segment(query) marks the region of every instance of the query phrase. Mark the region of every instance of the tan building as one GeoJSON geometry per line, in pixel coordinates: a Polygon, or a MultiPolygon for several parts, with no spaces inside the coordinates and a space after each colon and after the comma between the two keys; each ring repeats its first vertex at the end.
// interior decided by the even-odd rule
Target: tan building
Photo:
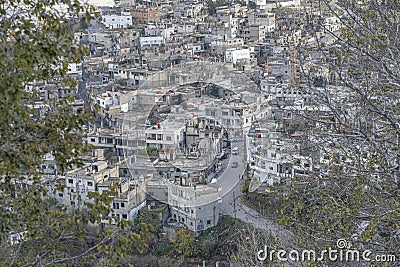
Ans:
{"type": "Polygon", "coordinates": [[[132,10],[132,14],[133,24],[137,25],[138,24],[143,24],[152,23],[160,21],[160,13],[158,9],[141,8],[137,8],[137,9],[132,10]]]}

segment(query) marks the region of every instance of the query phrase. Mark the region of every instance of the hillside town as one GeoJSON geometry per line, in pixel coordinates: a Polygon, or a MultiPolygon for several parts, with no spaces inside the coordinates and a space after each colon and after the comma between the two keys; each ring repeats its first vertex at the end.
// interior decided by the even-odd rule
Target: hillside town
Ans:
{"type": "MultiPolygon", "coordinates": [[[[300,0],[248,0],[244,1],[200,0],[114,0],[113,6],[95,5],[89,21],[76,17],[70,18],[75,43],[87,47],[87,54],[79,62],[69,62],[67,76],[76,82],[76,86],[66,86],[57,79],[37,80],[25,84],[25,92],[39,95],[37,101],[29,106],[42,117],[61,100],[71,100],[73,113],[90,110],[91,120],[84,128],[82,143],[89,145],[91,152],[82,156],[83,164],[65,170],[57,166],[56,157],[50,153],[45,155],[41,166],[37,166],[41,181],[51,198],[68,212],[89,210],[91,206],[97,203],[93,196],[111,192],[110,214],[93,223],[104,229],[111,229],[120,225],[121,221],[134,222],[145,212],[155,215],[161,228],[159,238],[172,238],[179,229],[187,229],[196,239],[218,227],[226,217],[237,219],[256,228],[275,232],[278,239],[292,238],[292,233],[283,230],[277,222],[266,219],[269,206],[257,199],[268,200],[271,192],[279,192],[281,202],[289,199],[294,184],[300,188],[311,182],[324,189],[329,183],[327,177],[338,170],[351,176],[358,173],[357,164],[366,163],[376,172],[373,179],[380,180],[384,175],[380,164],[370,160],[376,155],[365,147],[355,145],[362,156],[356,159],[337,144],[343,139],[336,131],[352,135],[338,122],[338,118],[352,127],[378,130],[386,125],[378,120],[351,120],[352,115],[362,113],[351,103],[357,100],[343,83],[353,75],[346,69],[341,77],[331,63],[342,60],[337,55],[340,48],[338,38],[344,34],[342,22],[332,10],[340,10],[335,1],[329,1],[329,8],[323,9],[312,1],[300,0]],[[335,114],[331,103],[344,103],[340,114],[335,114]]],[[[353,237],[357,239],[364,234],[369,221],[365,219],[353,237]]],[[[10,235],[11,244],[16,244],[25,239],[24,232],[10,235]]],[[[21,187],[33,186],[23,181],[21,187]]],[[[395,161],[394,155],[389,161],[395,161]]]]}
{"type": "Polygon", "coordinates": [[[221,215],[235,216],[236,210],[227,211],[233,189],[245,178],[251,180],[249,192],[262,191],[269,186],[294,182],[300,183],[317,172],[313,168],[329,163],[329,159],[318,153],[311,154],[303,148],[305,139],[313,137],[305,135],[306,123],[299,114],[306,112],[318,112],[321,118],[329,119],[329,112],[324,113],[324,106],[316,108],[313,94],[302,81],[305,75],[311,76],[316,87],[326,85],[339,97],[345,97],[330,70],[322,61],[317,40],[308,29],[322,22],[323,26],[317,32],[327,52],[335,47],[335,36],[341,29],[340,22],[328,13],[322,14],[305,1],[266,1],[228,2],[224,6],[215,1],[165,1],[151,0],[134,2],[121,0],[116,2],[114,7],[96,7],[93,20],[87,25],[79,25],[74,34],[76,42],[87,45],[91,52],[80,62],[70,62],[67,74],[78,81],[77,88],[60,88],[55,81],[42,81],[28,85],[28,90],[40,92],[40,102],[35,103],[35,109],[46,111],[48,103],[76,94],[73,106],[75,111],[89,106],[94,115],[94,122],[88,126],[84,141],[93,147],[93,154],[85,156],[84,166],[62,173],[58,171],[53,156],[47,155],[43,167],[43,181],[56,200],[70,209],[84,209],[86,203],[91,201],[90,192],[104,192],[114,185],[119,185],[112,203],[114,212],[102,222],[106,224],[116,223],[115,218],[133,221],[141,209],[156,210],[162,223],[170,230],[185,226],[196,235],[217,225],[221,215]],[[300,45],[309,47],[308,56],[300,59],[297,50],[300,45]],[[61,190],[54,190],[61,179],[65,187],[61,190]]]}

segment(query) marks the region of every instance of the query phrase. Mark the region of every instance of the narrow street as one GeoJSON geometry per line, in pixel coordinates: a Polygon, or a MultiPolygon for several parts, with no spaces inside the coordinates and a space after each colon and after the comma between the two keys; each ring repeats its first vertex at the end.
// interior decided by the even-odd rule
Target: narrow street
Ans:
{"type": "Polygon", "coordinates": [[[244,141],[238,141],[236,142],[232,142],[232,148],[237,147],[238,149],[237,154],[231,154],[229,159],[228,159],[226,168],[220,175],[217,179],[218,183],[222,186],[222,191],[219,197],[223,197],[229,195],[241,180],[241,176],[242,176],[246,168],[246,157],[244,141]],[[237,162],[237,167],[232,167],[232,163],[237,162]]]}
{"type": "Polygon", "coordinates": [[[257,228],[267,230],[274,232],[284,232],[287,234],[291,235],[291,233],[267,219],[263,217],[260,213],[247,206],[242,202],[241,197],[243,195],[241,191],[243,183],[242,179],[235,187],[231,192],[222,197],[222,202],[220,206],[220,210],[221,214],[228,215],[234,218],[239,219],[244,222],[252,225],[257,228]]]}
{"type": "Polygon", "coordinates": [[[231,155],[228,165],[225,171],[219,176],[218,181],[222,187],[220,209],[221,215],[227,215],[240,220],[257,228],[270,231],[278,236],[287,238],[293,236],[293,234],[287,230],[273,222],[265,218],[259,213],[246,205],[242,202],[241,198],[243,194],[242,189],[244,181],[241,177],[245,172],[246,168],[246,154],[244,141],[238,141],[233,143],[232,142],[232,147],[238,147],[238,151],[237,155],[231,155]],[[234,168],[231,167],[232,162],[238,162],[238,167],[234,168]]]}

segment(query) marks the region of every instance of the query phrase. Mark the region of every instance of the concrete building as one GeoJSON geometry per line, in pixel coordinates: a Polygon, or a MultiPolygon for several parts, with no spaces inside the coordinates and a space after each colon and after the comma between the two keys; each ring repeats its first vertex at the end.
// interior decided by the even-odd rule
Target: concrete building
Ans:
{"type": "MultiPolygon", "coordinates": [[[[113,209],[112,213],[109,215],[111,219],[108,219],[109,223],[114,223],[118,220],[126,220],[133,221],[137,215],[140,209],[146,206],[146,190],[144,181],[142,182],[135,180],[131,180],[128,178],[120,178],[116,179],[111,179],[105,182],[98,185],[98,189],[100,193],[109,189],[113,184],[118,183],[118,187],[117,191],[114,196],[111,205],[113,209]]],[[[107,218],[103,221],[107,223],[107,218]]]]}
{"type": "Polygon", "coordinates": [[[122,12],[119,14],[104,14],[103,13],[101,22],[106,26],[104,27],[111,29],[128,28],[132,26],[133,25],[132,20],[132,16],[130,12],[122,12]]]}
{"type": "Polygon", "coordinates": [[[180,122],[177,122],[173,120],[168,120],[156,124],[156,125],[150,127],[145,130],[146,142],[147,146],[151,148],[156,149],[160,152],[169,154],[166,159],[170,160],[175,158],[174,154],[175,150],[179,148],[180,142],[183,142],[183,137],[181,133],[184,128],[184,124],[180,122]]]}
{"type": "Polygon", "coordinates": [[[174,220],[187,226],[189,230],[193,231],[197,235],[206,230],[217,225],[219,220],[218,204],[220,187],[215,184],[190,186],[183,186],[172,184],[168,184],[168,202],[171,207],[171,215],[174,220]]]}
{"type": "Polygon", "coordinates": [[[87,164],[87,165],[81,168],[74,169],[70,171],[65,174],[64,182],[65,186],[63,192],[59,192],[56,197],[60,202],[70,208],[83,209],[85,208],[85,202],[93,203],[93,200],[89,196],[89,192],[96,192],[98,189],[98,185],[103,183],[107,181],[112,177],[118,177],[119,175],[117,166],[112,167],[108,166],[108,161],[98,161],[91,164],[87,164]]]}
{"type": "Polygon", "coordinates": [[[233,49],[227,49],[225,53],[225,58],[226,62],[230,62],[234,64],[235,64],[240,60],[249,61],[250,59],[250,50],[248,49],[235,49],[231,48],[233,49]]]}
{"type": "Polygon", "coordinates": [[[109,166],[108,161],[94,161],[96,162],[86,164],[84,167],[75,169],[67,172],[64,177],[57,178],[64,180],[65,187],[62,192],[57,191],[54,196],[60,203],[66,205],[68,209],[88,209],[87,203],[93,204],[94,200],[89,194],[97,192],[101,194],[105,191],[109,191],[111,186],[118,185],[112,204],[113,212],[109,214],[109,218],[104,218],[103,223],[110,223],[112,224],[116,222],[116,216],[120,219],[132,221],[140,209],[145,206],[145,184],[138,181],[133,181],[129,178],[125,177],[119,177],[119,166],[109,166]]]}
{"type": "Polygon", "coordinates": [[[236,49],[243,47],[244,43],[244,42],[243,38],[225,38],[221,40],[219,39],[211,41],[211,45],[210,54],[213,55],[225,55],[227,49],[235,48],[236,49]]]}
{"type": "Polygon", "coordinates": [[[157,9],[152,9],[144,7],[137,7],[131,11],[132,15],[133,24],[137,25],[138,24],[156,23],[160,21],[160,11],[157,9]]]}
{"type": "Polygon", "coordinates": [[[165,45],[165,41],[164,37],[160,36],[150,36],[148,37],[141,37],[139,38],[139,42],[140,48],[147,47],[157,46],[158,47],[163,46],[165,45]]]}
{"type": "Polygon", "coordinates": [[[269,120],[259,124],[268,127],[266,128],[254,128],[249,133],[248,141],[249,153],[249,161],[253,174],[254,182],[260,184],[264,183],[270,186],[288,183],[294,182],[301,183],[305,177],[307,177],[313,172],[313,160],[311,155],[303,155],[300,148],[301,146],[300,141],[295,139],[284,139],[280,132],[271,132],[276,126],[276,122],[269,120]]]}
{"type": "Polygon", "coordinates": [[[199,16],[201,11],[203,7],[203,2],[193,1],[186,1],[184,2],[180,2],[176,7],[173,12],[174,18],[196,18],[199,16]]]}
{"type": "Polygon", "coordinates": [[[247,20],[250,26],[264,26],[264,27],[269,29],[268,33],[269,32],[273,31],[275,28],[275,13],[261,12],[257,12],[253,11],[248,14],[248,16],[247,20]]]}
{"type": "Polygon", "coordinates": [[[266,35],[268,29],[263,26],[259,25],[248,25],[250,26],[245,26],[241,27],[238,31],[238,36],[244,39],[246,43],[257,42],[263,42],[266,35]]]}

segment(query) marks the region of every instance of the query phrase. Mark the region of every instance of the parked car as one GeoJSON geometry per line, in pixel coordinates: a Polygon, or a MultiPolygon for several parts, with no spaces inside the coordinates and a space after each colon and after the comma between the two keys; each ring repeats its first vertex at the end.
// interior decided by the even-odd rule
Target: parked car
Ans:
{"type": "Polygon", "coordinates": [[[237,168],[238,166],[238,162],[232,162],[231,167],[233,168],[237,168]]]}
{"type": "Polygon", "coordinates": [[[239,154],[238,153],[238,147],[234,147],[232,150],[232,154],[235,155],[239,154]]]}

